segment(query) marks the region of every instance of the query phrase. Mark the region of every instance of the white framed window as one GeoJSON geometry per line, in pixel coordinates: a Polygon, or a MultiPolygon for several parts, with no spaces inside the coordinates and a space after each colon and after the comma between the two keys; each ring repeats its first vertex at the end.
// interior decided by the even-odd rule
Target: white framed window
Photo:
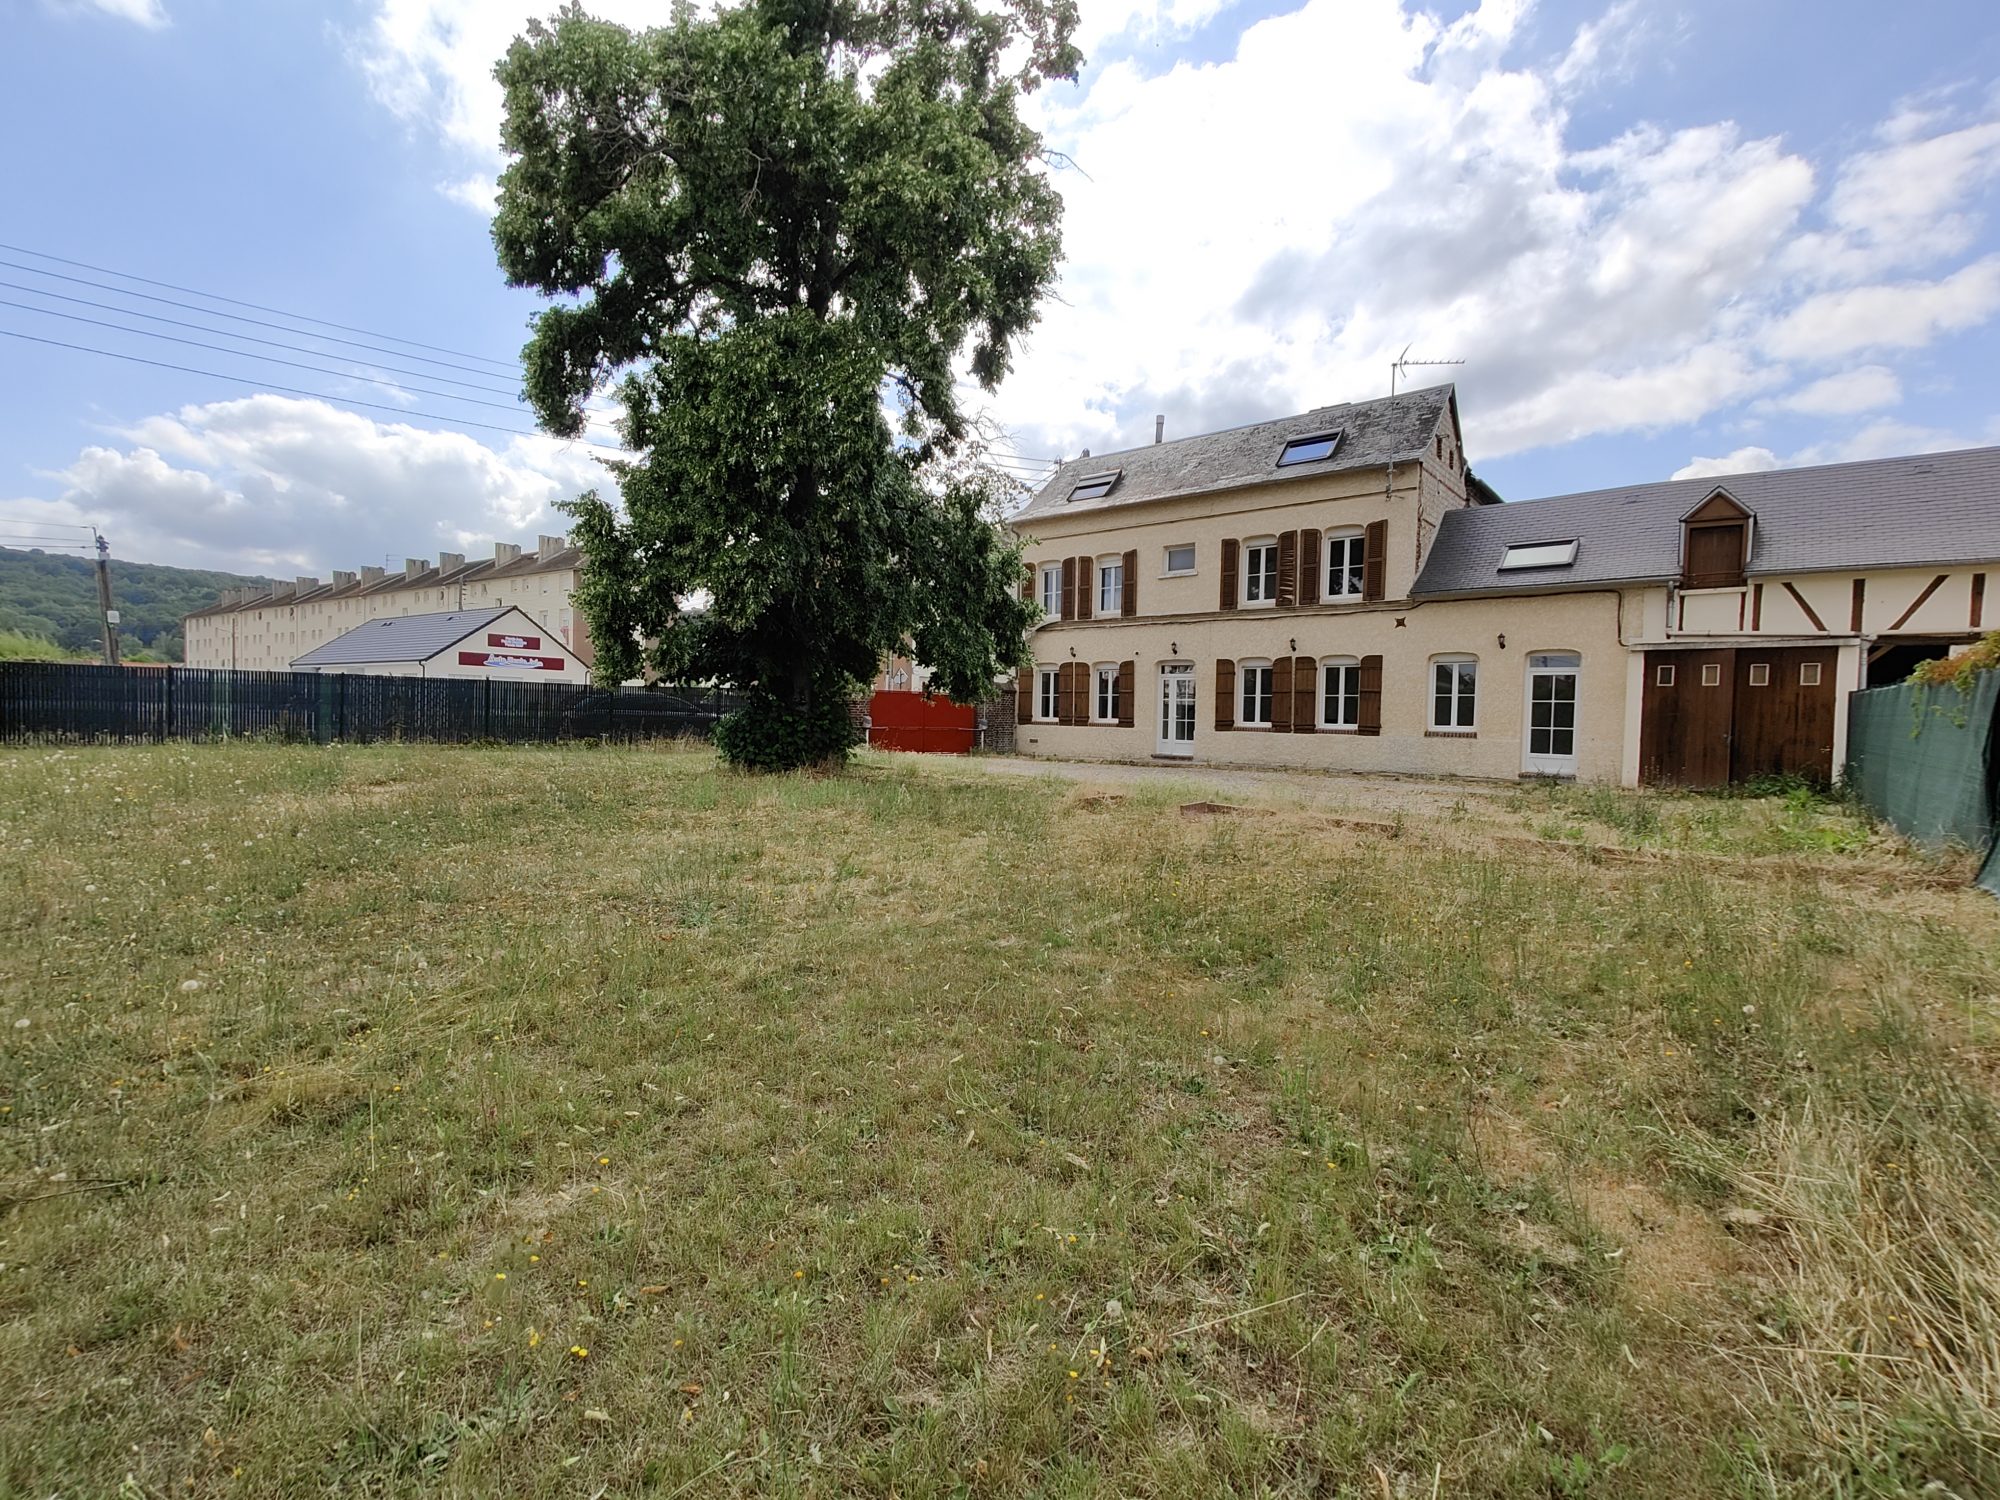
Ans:
{"type": "Polygon", "coordinates": [[[1716,663],[1706,663],[1701,666],[1701,687],[1715,687],[1720,685],[1721,679],[1721,666],[1716,663]]]}
{"type": "Polygon", "coordinates": [[[1060,670],[1056,667],[1039,667],[1037,671],[1037,684],[1036,717],[1038,721],[1057,721],[1060,717],[1060,670]]]}
{"type": "Polygon", "coordinates": [[[1769,685],[1770,679],[1770,667],[1768,663],[1751,663],[1748,669],[1748,685],[1752,687],[1763,687],[1769,685]]]}
{"type": "Polygon", "coordinates": [[[1320,665],[1320,728],[1351,730],[1358,728],[1359,692],[1359,661],[1352,657],[1326,658],[1320,665]]]}
{"type": "Polygon", "coordinates": [[[1119,614],[1122,610],[1124,583],[1124,569],[1122,556],[1099,560],[1096,566],[1097,580],[1097,615],[1102,616],[1119,614]]]}
{"type": "Polygon", "coordinates": [[[1431,665],[1431,705],[1429,727],[1434,733],[1470,733],[1476,729],[1478,661],[1470,655],[1433,658],[1431,665]]]}
{"type": "Polygon", "coordinates": [[[1119,664],[1096,664],[1093,674],[1093,719],[1097,722],[1116,722],[1120,719],[1122,706],[1119,699],[1119,664]]]}
{"type": "Polygon", "coordinates": [[[1574,564],[1578,553],[1578,540],[1568,539],[1554,542],[1509,544],[1497,569],[1503,571],[1566,567],[1574,564]]]}
{"type": "Polygon", "coordinates": [[[1799,681],[1801,686],[1810,687],[1820,686],[1822,678],[1822,667],[1820,663],[1814,662],[1801,663],[1799,681]]]}
{"type": "Polygon", "coordinates": [[[1656,667],[1656,685],[1660,687],[1671,687],[1675,685],[1676,674],[1674,665],[1669,664],[1661,664],[1656,667]]]}
{"type": "Polygon", "coordinates": [[[1322,597],[1329,602],[1362,598],[1365,590],[1365,536],[1360,528],[1329,531],[1324,542],[1326,573],[1322,597]]]}
{"type": "Polygon", "coordinates": [[[1039,604],[1045,616],[1050,619],[1058,619],[1061,614],[1061,566],[1055,563],[1045,563],[1039,567],[1039,604]]]}
{"type": "Polygon", "coordinates": [[[1276,598],[1278,569],[1278,547],[1275,537],[1246,542],[1243,548],[1242,601],[1247,604],[1274,603],[1276,598]]]}
{"type": "Polygon", "coordinates": [[[1269,727],[1272,719],[1273,699],[1273,684],[1272,665],[1268,662],[1240,662],[1239,667],[1239,686],[1240,708],[1238,724],[1245,727],[1269,727]]]}
{"type": "Polygon", "coordinates": [[[1164,549],[1163,576],[1182,576],[1195,574],[1196,568],[1196,550],[1194,544],[1169,545],[1164,549]]]}

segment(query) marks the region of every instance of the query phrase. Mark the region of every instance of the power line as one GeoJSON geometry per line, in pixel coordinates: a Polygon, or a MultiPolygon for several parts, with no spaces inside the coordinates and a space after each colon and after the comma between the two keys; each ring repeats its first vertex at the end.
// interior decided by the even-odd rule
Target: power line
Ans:
{"type": "Polygon", "coordinates": [[[0,298],[0,305],[76,322],[222,353],[227,355],[347,378],[365,380],[370,383],[430,396],[502,410],[520,411],[520,402],[502,403],[427,387],[419,387],[373,375],[357,375],[351,371],[304,363],[148,330],[132,328],[116,323],[0,298]]]}
{"type": "MultiPolygon", "coordinates": [[[[499,359],[441,346],[437,346],[277,308],[229,297],[84,262],[25,247],[0,243],[0,249],[145,284],[323,326],[385,339],[411,347],[454,355],[511,368],[517,361],[499,359]]],[[[55,274],[35,271],[34,274],[55,274]]]]}
{"type": "MultiPolygon", "coordinates": [[[[0,287],[36,296],[119,313],[123,316],[209,333],[239,341],[259,344],[299,353],[322,354],[326,357],[342,357],[304,346],[237,333],[204,325],[54,292],[31,286],[0,279],[0,287]]],[[[503,388],[459,381],[427,372],[410,370],[398,366],[376,365],[379,369],[418,376],[445,384],[502,395],[515,394],[503,388]]],[[[145,332],[130,328],[130,332],[145,332]]]]}
{"type": "MultiPolygon", "coordinates": [[[[425,412],[248,379],[242,376],[194,368],[114,351],[59,341],[0,327],[0,335],[173,371],[224,380],[267,392],[301,396],[334,404],[387,412],[400,417],[412,417],[528,437],[542,435],[535,432],[452,416],[425,412]]],[[[626,451],[617,445],[603,443],[580,437],[566,440],[612,451],[626,451]]]]}
{"type": "Polygon", "coordinates": [[[280,330],[319,340],[412,359],[418,362],[488,376],[497,372],[406,353],[331,335],[317,334],[307,330],[218,310],[52,271],[0,258],[0,265],[26,273],[86,286],[120,295],[204,313],[209,316],[280,330]]]}

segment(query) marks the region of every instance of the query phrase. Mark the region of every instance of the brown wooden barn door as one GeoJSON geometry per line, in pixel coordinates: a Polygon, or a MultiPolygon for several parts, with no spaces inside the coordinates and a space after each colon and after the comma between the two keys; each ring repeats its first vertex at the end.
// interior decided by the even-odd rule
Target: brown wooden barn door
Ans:
{"type": "Polygon", "coordinates": [[[1735,731],[1732,743],[1731,779],[1740,782],[1762,777],[1794,775],[1822,782],[1832,780],[1836,650],[1829,648],[1742,648],[1738,649],[1735,672],[1735,731]]]}
{"type": "Polygon", "coordinates": [[[1640,780],[1644,783],[1704,787],[1724,786],[1731,780],[1736,687],[1735,651],[1728,649],[1689,651],[1653,651],[1645,654],[1646,682],[1642,699],[1640,780]]]}

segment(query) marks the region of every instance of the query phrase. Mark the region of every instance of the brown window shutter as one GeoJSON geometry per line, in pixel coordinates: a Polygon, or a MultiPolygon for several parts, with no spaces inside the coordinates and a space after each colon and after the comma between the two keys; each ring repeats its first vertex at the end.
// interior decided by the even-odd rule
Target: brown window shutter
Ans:
{"type": "Polygon", "coordinates": [[[1021,596],[1025,601],[1034,602],[1036,597],[1035,585],[1036,581],[1036,569],[1033,563],[1024,563],[1024,577],[1021,584],[1021,596]]]}
{"type": "Polygon", "coordinates": [[[1366,525],[1364,540],[1363,595],[1365,601],[1379,601],[1385,597],[1387,538],[1387,520],[1377,520],[1366,525]]]}
{"type": "Polygon", "coordinates": [[[1073,721],[1072,689],[1073,681],[1068,662],[1057,666],[1057,708],[1056,723],[1066,725],[1073,721]]]}
{"type": "Polygon", "coordinates": [[[1304,528],[1299,531],[1298,564],[1298,602],[1302,605],[1314,605],[1320,602],[1322,578],[1321,549],[1321,532],[1315,528],[1304,528]]]}
{"type": "Polygon", "coordinates": [[[1239,544],[1236,539],[1224,539],[1221,545],[1220,594],[1219,608],[1226,610],[1237,608],[1238,585],[1237,581],[1239,544]]]}
{"type": "Polygon", "coordinates": [[[1272,688],[1271,727],[1274,732],[1291,732],[1293,691],[1292,692],[1293,660],[1287,656],[1274,661],[1272,668],[1272,688]]]}
{"type": "Polygon", "coordinates": [[[1119,717],[1118,721],[1121,727],[1133,727],[1136,722],[1135,683],[1135,667],[1133,661],[1127,660],[1120,663],[1117,678],[1119,717]]]}
{"type": "Polygon", "coordinates": [[[1138,576],[1138,554],[1136,550],[1128,550],[1122,556],[1123,582],[1121,614],[1126,617],[1136,616],[1136,603],[1138,576]]]}
{"type": "Polygon", "coordinates": [[[1062,669],[1067,685],[1065,697],[1067,708],[1067,722],[1074,725],[1086,724],[1089,719],[1089,668],[1079,661],[1064,664],[1062,669]]]}
{"type": "Polygon", "coordinates": [[[1035,718],[1037,669],[1031,666],[1021,669],[1017,675],[1017,721],[1022,724],[1030,723],[1035,718]]]}
{"type": "Polygon", "coordinates": [[[1076,558],[1077,585],[1076,618],[1080,620],[1090,620],[1093,616],[1093,606],[1097,584],[1096,571],[1093,558],[1088,557],[1076,558]]]}
{"type": "Polygon", "coordinates": [[[1294,530],[1281,533],[1278,539],[1278,571],[1276,603],[1279,608],[1294,608],[1298,601],[1297,576],[1298,552],[1298,533],[1294,530]]]}
{"type": "MultiPolygon", "coordinates": [[[[1219,659],[1216,665],[1216,680],[1215,729],[1228,730],[1234,727],[1234,710],[1236,679],[1236,668],[1233,660],[1219,659]]],[[[1234,543],[1225,543],[1226,547],[1233,548],[1234,543]]]]}
{"type": "Polygon", "coordinates": [[[1379,735],[1381,731],[1381,710],[1383,659],[1380,655],[1363,656],[1359,661],[1357,729],[1361,735],[1379,735]]]}
{"type": "Polygon", "coordinates": [[[1293,686],[1292,725],[1294,732],[1305,733],[1316,731],[1318,717],[1316,700],[1317,664],[1314,658],[1301,656],[1294,659],[1292,680],[1293,686]]]}
{"type": "Polygon", "coordinates": [[[1076,571],[1074,558],[1066,558],[1062,560],[1061,583],[1061,606],[1060,619],[1067,621],[1076,617],[1076,571]]]}

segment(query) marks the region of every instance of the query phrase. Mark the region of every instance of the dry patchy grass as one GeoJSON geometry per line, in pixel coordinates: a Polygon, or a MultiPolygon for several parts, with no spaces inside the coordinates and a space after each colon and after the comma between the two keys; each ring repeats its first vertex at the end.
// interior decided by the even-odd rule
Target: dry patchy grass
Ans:
{"type": "Polygon", "coordinates": [[[170,747],[0,755],[0,1142],[0,1493],[250,1494],[1875,1495],[1996,1489],[1996,1132],[1987,1093],[2000,948],[1987,898],[1899,881],[1900,863],[1840,809],[1739,801],[1708,810],[1576,791],[1386,823],[1283,807],[1184,818],[1199,784],[1115,795],[874,760],[842,779],[732,777],[701,752],[170,747]],[[1546,821],[1757,859],[1625,861],[1521,836],[1546,821]]]}

